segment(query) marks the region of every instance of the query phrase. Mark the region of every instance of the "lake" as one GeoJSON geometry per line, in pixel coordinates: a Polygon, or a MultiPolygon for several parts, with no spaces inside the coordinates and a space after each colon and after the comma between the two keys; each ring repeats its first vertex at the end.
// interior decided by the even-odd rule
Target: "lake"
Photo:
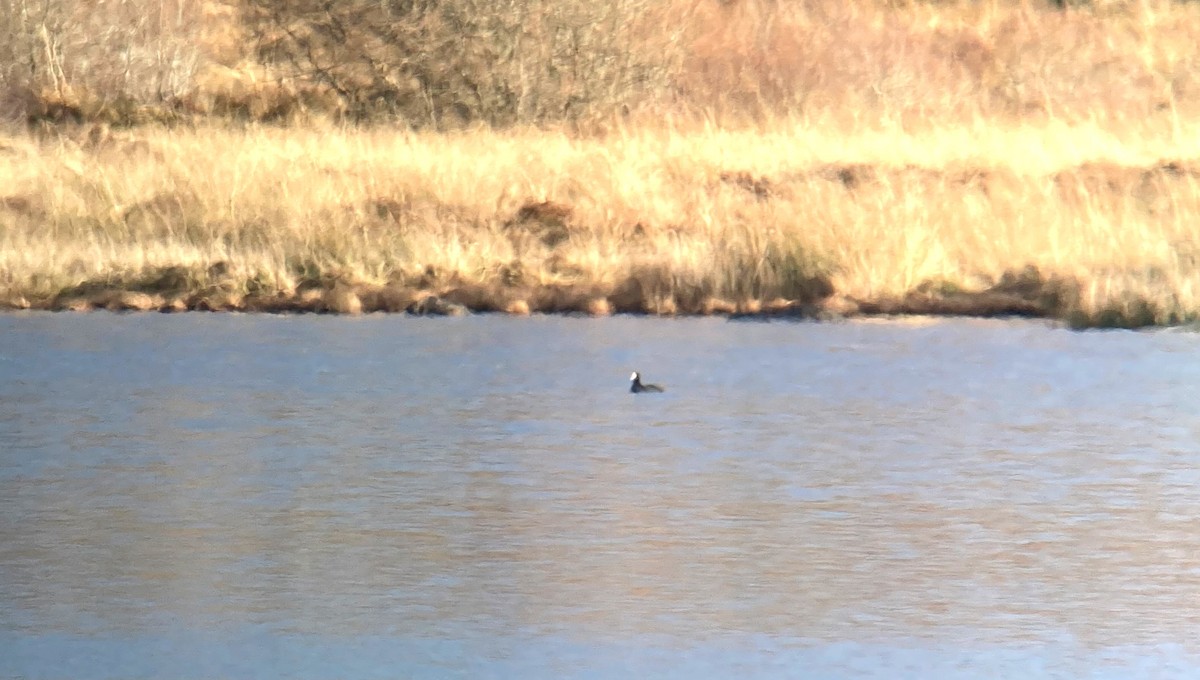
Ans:
{"type": "Polygon", "coordinates": [[[861,321],[826,324],[685,319],[474,316],[463,318],[23,313],[0,315],[0,678],[180,678],[1061,678],[1198,677],[1200,665],[1200,334],[1180,331],[1078,333],[1037,322],[962,320],[861,321]],[[632,370],[667,388],[664,394],[629,394],[632,370]]]}

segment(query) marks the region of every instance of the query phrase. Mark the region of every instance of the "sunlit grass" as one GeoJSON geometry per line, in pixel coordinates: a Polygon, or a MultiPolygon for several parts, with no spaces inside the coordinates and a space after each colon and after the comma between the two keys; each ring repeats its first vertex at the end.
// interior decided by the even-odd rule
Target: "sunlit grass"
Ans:
{"type": "MultiPolygon", "coordinates": [[[[72,82],[30,83],[32,129],[0,134],[0,305],[60,309],[121,308],[452,312],[479,310],[680,313],[1012,313],[1051,316],[1082,325],[1141,325],[1193,322],[1200,311],[1200,55],[1200,5],[1162,0],[1108,0],[1058,9],[1053,3],[715,0],[681,0],[663,5],[669,23],[613,14],[653,79],[520,81],[522,91],[572,98],[571,92],[622,86],[560,121],[539,113],[541,127],[481,128],[486,116],[432,124],[428,101],[397,96],[395,117],[341,127],[347,94],[257,58],[235,5],[209,0],[164,36],[203,56],[192,81],[177,73],[178,97],[155,104],[109,96],[96,59],[107,54],[126,84],[146,85],[120,58],[128,46],[93,41],[88,4],[64,5],[63,33],[92,50],[62,49],[60,70],[9,68],[5,74],[71,73],[72,82]],[[174,122],[175,129],[135,125],[148,120],[174,122]],[[60,123],[76,119],[131,127],[60,123]]],[[[337,68],[352,83],[356,67],[378,75],[406,73],[383,45],[337,68]]],[[[481,83],[499,64],[479,59],[445,67],[480,69],[466,80],[481,83]]],[[[457,102],[452,80],[427,83],[427,93],[457,102]]],[[[124,0],[122,10],[140,16],[139,0],[124,0]]]]}
{"type": "MultiPolygon", "coordinates": [[[[258,128],[141,129],[83,143],[18,135],[0,138],[0,293],[9,306],[70,307],[98,291],[137,290],[141,306],[289,308],[303,297],[310,308],[355,309],[343,293],[350,287],[372,309],[403,309],[425,295],[449,296],[475,308],[695,313],[788,307],[787,301],[842,311],[905,311],[905,300],[992,291],[1007,275],[1036,267],[1036,280],[1066,292],[1044,312],[1084,323],[1180,323],[1200,313],[1200,191],[1200,160],[1180,152],[1200,148],[1200,126],[1163,117],[1113,130],[1094,123],[1000,123],[981,119],[910,132],[898,125],[831,134],[822,121],[791,117],[752,129],[730,130],[690,123],[632,125],[590,138],[543,130],[472,131],[444,134],[311,127],[300,129],[258,128]]],[[[103,304],[129,306],[106,291],[103,304]]]]}

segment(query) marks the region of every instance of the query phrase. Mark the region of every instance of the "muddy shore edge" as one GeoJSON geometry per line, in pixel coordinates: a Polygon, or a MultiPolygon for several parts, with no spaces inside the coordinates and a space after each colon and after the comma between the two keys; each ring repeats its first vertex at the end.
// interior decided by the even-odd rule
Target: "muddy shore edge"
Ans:
{"type": "Polygon", "coordinates": [[[706,295],[703,290],[660,292],[650,283],[635,276],[613,287],[591,284],[520,287],[489,287],[451,282],[435,287],[398,283],[384,285],[330,281],[312,281],[292,291],[248,291],[246,285],[227,282],[191,289],[180,288],[179,272],[170,267],[134,282],[89,282],[48,295],[0,294],[0,310],[148,312],[229,312],[283,314],[311,313],[352,315],[375,313],[395,313],[419,316],[462,316],[478,313],[498,313],[519,316],[542,314],[685,316],[721,316],[731,318],[833,320],[882,316],[1012,317],[1054,320],[1076,329],[1165,327],[1195,323],[1198,319],[1167,316],[1168,324],[1153,301],[1130,298],[1119,305],[1088,312],[1079,305],[1079,283],[1067,279],[1045,276],[1032,267],[1008,273],[986,290],[966,291],[927,283],[903,296],[864,300],[838,294],[825,279],[812,280],[806,298],[732,301],[706,295]]]}

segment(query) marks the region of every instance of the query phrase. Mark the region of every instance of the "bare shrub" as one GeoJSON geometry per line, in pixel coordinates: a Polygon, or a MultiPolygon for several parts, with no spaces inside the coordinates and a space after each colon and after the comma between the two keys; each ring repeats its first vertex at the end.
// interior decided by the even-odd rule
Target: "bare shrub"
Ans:
{"type": "Polygon", "coordinates": [[[381,115],[402,117],[413,126],[443,128],[479,121],[498,126],[553,121],[579,121],[628,109],[652,93],[663,93],[676,68],[680,50],[677,29],[665,21],[671,6],[651,0],[616,0],[612,2],[533,0],[277,0],[247,3],[245,21],[262,61],[282,69],[287,77],[334,91],[351,117],[367,120],[381,115]]]}
{"type": "Polygon", "coordinates": [[[201,26],[199,3],[186,0],[0,0],[0,115],[55,121],[99,117],[115,122],[132,122],[151,114],[143,108],[148,105],[170,106],[189,88],[201,56],[195,37],[201,26]]]}

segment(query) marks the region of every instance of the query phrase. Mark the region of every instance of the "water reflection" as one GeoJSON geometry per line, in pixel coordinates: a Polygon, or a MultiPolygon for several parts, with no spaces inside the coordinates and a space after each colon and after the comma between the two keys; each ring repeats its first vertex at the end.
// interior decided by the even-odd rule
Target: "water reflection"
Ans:
{"type": "Polygon", "coordinates": [[[484,318],[435,320],[100,315],[0,316],[0,645],[15,651],[0,661],[0,675],[32,677],[216,676],[479,677],[755,676],[960,677],[1130,676],[1150,667],[1185,677],[1196,675],[1200,547],[1198,336],[1178,333],[1072,333],[1035,324],[960,321],[931,324],[740,324],[706,320],[484,318]],[[671,389],[648,399],[627,394],[627,375],[638,366],[671,389]]]}

